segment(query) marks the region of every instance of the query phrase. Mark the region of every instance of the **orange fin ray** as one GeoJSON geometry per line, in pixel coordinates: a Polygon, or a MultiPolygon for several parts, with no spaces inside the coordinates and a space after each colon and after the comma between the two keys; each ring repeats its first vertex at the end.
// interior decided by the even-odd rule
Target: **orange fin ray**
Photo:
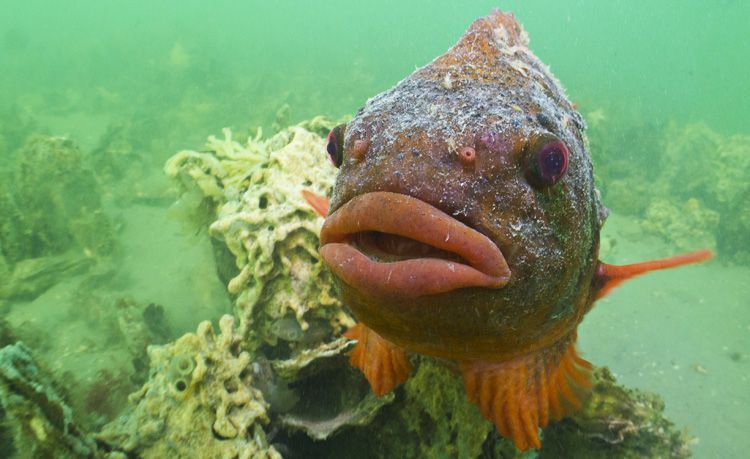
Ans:
{"type": "Polygon", "coordinates": [[[524,451],[531,448],[540,448],[539,428],[546,426],[550,419],[559,420],[580,408],[591,387],[591,365],[577,354],[575,347],[575,334],[572,337],[548,349],[521,356],[506,362],[465,361],[460,363],[466,391],[471,402],[477,404],[482,415],[494,423],[499,433],[512,441],[519,450],[524,451]]]}
{"type": "Polygon", "coordinates": [[[631,264],[618,266],[600,262],[595,277],[595,282],[599,289],[596,295],[597,300],[605,296],[614,288],[618,286],[625,281],[652,271],[667,269],[700,262],[710,259],[714,255],[711,251],[705,249],[666,258],[631,264]]]}
{"type": "Polygon", "coordinates": [[[391,391],[397,386],[407,380],[412,370],[412,366],[405,351],[391,343],[360,322],[346,332],[345,336],[350,339],[355,339],[359,341],[349,354],[349,360],[351,365],[361,370],[376,395],[381,396],[391,391]]]}
{"type": "Polygon", "coordinates": [[[308,190],[304,189],[301,192],[302,196],[307,202],[315,211],[319,215],[325,218],[329,211],[330,203],[328,198],[317,194],[308,190]]]}

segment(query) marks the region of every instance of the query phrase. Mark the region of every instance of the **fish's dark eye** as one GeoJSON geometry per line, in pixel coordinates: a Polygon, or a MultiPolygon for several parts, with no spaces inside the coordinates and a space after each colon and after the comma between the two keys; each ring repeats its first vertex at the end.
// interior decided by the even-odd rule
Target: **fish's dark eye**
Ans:
{"type": "Polygon", "coordinates": [[[537,140],[531,148],[529,160],[530,162],[527,171],[527,178],[534,186],[542,188],[551,186],[558,182],[565,174],[568,168],[569,152],[566,146],[561,140],[551,136],[537,140]]]}
{"type": "Polygon", "coordinates": [[[344,134],[346,126],[344,123],[333,128],[328,135],[326,148],[329,156],[334,166],[338,167],[342,164],[344,148],[344,134]]]}

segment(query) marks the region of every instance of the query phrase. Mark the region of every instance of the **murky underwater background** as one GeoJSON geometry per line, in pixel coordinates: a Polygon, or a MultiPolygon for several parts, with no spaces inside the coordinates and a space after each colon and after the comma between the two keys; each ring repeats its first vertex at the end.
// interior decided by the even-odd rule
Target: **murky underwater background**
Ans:
{"type": "Polygon", "coordinates": [[[742,1],[640,1],[366,2],[126,2],[53,2],[0,0],[0,345],[22,339],[68,390],[108,387],[109,398],[92,392],[80,403],[98,427],[117,415],[147,364],[134,365],[127,344],[107,347],[120,333],[129,302],[143,304],[161,325],[150,332],[155,342],[164,343],[232,311],[232,300],[214,266],[214,248],[206,231],[184,224],[172,205],[180,196],[163,171],[164,162],[181,149],[201,150],[206,138],[229,126],[239,139],[261,130],[265,136],[320,114],[334,119],[353,114],[365,100],[389,87],[451,46],[474,19],[497,7],[514,12],[531,37],[531,47],[561,81],[587,121],[598,184],[612,214],[603,232],[602,259],[614,263],[634,262],[702,247],[714,248],[718,257],[708,264],[650,275],[629,283],[598,304],[579,330],[580,350],[596,365],[608,365],[623,385],[655,391],[665,399],[667,417],[696,437],[692,447],[696,457],[744,457],[750,442],[750,274],[750,35],[746,32],[750,3],[742,1]],[[107,289],[87,288],[100,281],[107,289]]]}

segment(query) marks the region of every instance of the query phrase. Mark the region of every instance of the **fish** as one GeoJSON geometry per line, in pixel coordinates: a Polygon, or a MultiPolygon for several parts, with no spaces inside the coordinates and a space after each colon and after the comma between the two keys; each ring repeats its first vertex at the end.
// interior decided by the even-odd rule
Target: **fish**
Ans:
{"type": "Polygon", "coordinates": [[[351,121],[333,128],[326,141],[327,154],[339,170],[331,199],[304,190],[303,196],[325,220],[320,235],[319,253],[333,274],[341,297],[358,321],[345,335],[357,341],[349,356],[351,364],[361,370],[376,395],[384,395],[408,379],[412,366],[408,355],[415,353],[457,362],[468,398],[501,434],[523,451],[541,447],[540,429],[579,410],[592,387],[592,366],[576,349],[577,328],[594,303],[624,281],[649,272],[705,261],[713,255],[706,249],[663,259],[618,266],[599,261],[600,232],[608,213],[595,186],[585,133],[585,122],[546,65],[529,48],[527,34],[511,13],[494,10],[489,16],[475,20],[453,48],[382,93],[368,100],[351,121]]]}

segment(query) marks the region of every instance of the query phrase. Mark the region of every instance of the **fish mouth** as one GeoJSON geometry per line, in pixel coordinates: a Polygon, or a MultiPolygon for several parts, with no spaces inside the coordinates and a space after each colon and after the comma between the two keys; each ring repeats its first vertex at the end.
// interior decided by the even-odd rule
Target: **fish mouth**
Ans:
{"type": "Polygon", "coordinates": [[[466,287],[501,288],[510,280],[510,270],[501,250],[491,239],[424,201],[407,195],[389,192],[372,192],[355,197],[328,216],[322,228],[320,254],[333,272],[347,284],[362,292],[379,297],[414,297],[444,293],[466,287]]]}

